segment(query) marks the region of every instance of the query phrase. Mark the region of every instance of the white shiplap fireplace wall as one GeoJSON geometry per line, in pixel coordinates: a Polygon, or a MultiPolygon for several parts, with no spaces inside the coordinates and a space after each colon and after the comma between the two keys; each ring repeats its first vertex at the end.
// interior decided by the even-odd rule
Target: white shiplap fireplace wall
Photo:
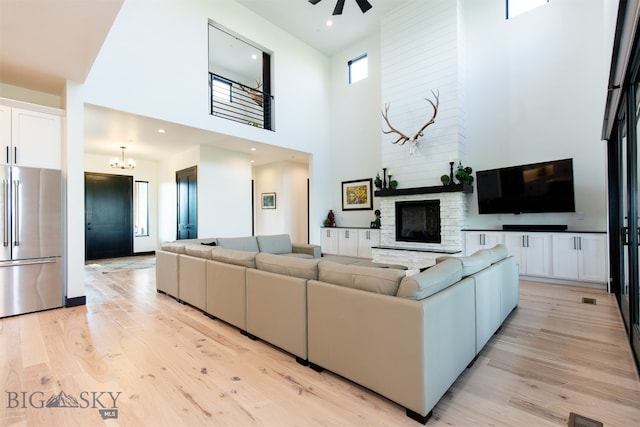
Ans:
{"type": "MultiPolygon", "coordinates": [[[[381,102],[389,104],[389,119],[393,126],[411,136],[431,117],[432,108],[425,98],[433,98],[432,89],[440,93],[439,108],[435,123],[427,127],[416,151],[410,155],[408,144],[403,145],[391,144],[396,139],[391,135],[382,135],[381,146],[383,166],[391,171],[399,189],[436,186],[441,185],[440,176],[449,173],[449,161],[453,158],[465,164],[465,133],[464,80],[462,58],[463,47],[461,33],[459,0],[415,0],[404,3],[383,18],[381,28],[381,102]]],[[[423,251],[428,250],[460,251],[461,247],[461,229],[465,228],[469,194],[453,193],[414,194],[405,196],[380,198],[381,218],[381,246],[413,248],[423,251]],[[395,202],[406,200],[428,200],[441,199],[441,220],[442,244],[395,242],[395,202]]],[[[374,260],[389,262],[396,258],[406,265],[411,258],[416,257],[416,263],[424,266],[424,254],[404,251],[395,254],[387,250],[374,251],[374,260]]]]}
{"type": "Polygon", "coordinates": [[[432,114],[432,107],[424,98],[433,99],[432,90],[439,91],[440,96],[439,109],[434,123],[425,129],[423,137],[419,138],[418,147],[414,154],[409,154],[409,144],[399,145],[392,143],[397,137],[381,134],[381,148],[382,166],[390,170],[401,188],[423,187],[441,185],[440,176],[449,173],[449,159],[453,157],[465,163],[465,130],[464,85],[462,57],[462,38],[460,33],[458,0],[414,0],[402,4],[384,17],[381,24],[381,101],[389,104],[389,119],[393,126],[408,135],[412,135],[428,121],[432,114]]]}

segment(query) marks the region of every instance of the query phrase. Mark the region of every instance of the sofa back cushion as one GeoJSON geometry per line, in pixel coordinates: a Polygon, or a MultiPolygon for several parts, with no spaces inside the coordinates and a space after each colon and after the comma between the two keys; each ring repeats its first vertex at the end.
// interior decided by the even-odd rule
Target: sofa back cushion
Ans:
{"type": "Polygon", "coordinates": [[[318,280],[318,264],[321,259],[307,259],[280,255],[263,252],[256,254],[255,260],[257,269],[279,274],[305,279],[314,280],[318,280]]]}
{"type": "Polygon", "coordinates": [[[212,247],[204,245],[196,244],[191,243],[184,246],[184,250],[186,254],[191,256],[208,259],[211,259],[211,251],[212,247]]]}
{"type": "Polygon", "coordinates": [[[249,268],[255,268],[255,258],[258,252],[244,251],[224,248],[219,246],[211,247],[211,259],[217,261],[241,266],[249,268]]]}
{"type": "Polygon", "coordinates": [[[437,258],[436,262],[439,263],[451,258],[456,259],[462,264],[462,277],[467,277],[473,274],[486,268],[491,265],[491,257],[489,253],[484,251],[485,250],[480,250],[468,256],[462,257],[443,256],[437,258]]]}
{"type": "Polygon", "coordinates": [[[265,252],[273,254],[284,254],[292,252],[292,245],[289,234],[280,234],[278,235],[267,235],[257,236],[257,242],[260,252],[265,252]]]}
{"type": "Polygon", "coordinates": [[[217,245],[222,248],[230,249],[240,251],[255,252],[259,252],[258,244],[255,236],[248,236],[246,237],[231,237],[217,238],[217,245]]]}
{"type": "Polygon", "coordinates": [[[407,271],[397,269],[385,268],[368,267],[352,265],[346,265],[335,262],[322,260],[318,265],[318,280],[325,282],[366,291],[390,295],[396,295],[400,283],[407,271]]]}
{"type": "Polygon", "coordinates": [[[462,263],[455,257],[445,259],[424,271],[415,275],[405,277],[400,284],[396,295],[399,297],[416,300],[421,300],[430,296],[444,289],[461,280],[462,276],[462,263]]]}
{"type": "Polygon", "coordinates": [[[496,244],[494,247],[480,250],[479,252],[485,252],[490,255],[490,259],[491,265],[499,261],[500,261],[508,256],[508,250],[506,246],[502,244],[496,244]]]}
{"type": "Polygon", "coordinates": [[[177,242],[163,242],[161,245],[161,249],[168,252],[171,252],[179,254],[185,254],[185,243],[177,242]]]}

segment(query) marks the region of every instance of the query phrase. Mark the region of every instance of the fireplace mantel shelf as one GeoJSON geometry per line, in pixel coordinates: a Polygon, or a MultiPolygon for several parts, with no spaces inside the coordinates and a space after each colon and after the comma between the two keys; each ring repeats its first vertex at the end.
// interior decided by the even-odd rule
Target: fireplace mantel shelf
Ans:
{"type": "Polygon", "coordinates": [[[403,188],[399,189],[383,189],[374,191],[374,195],[378,197],[389,197],[407,195],[430,194],[439,193],[460,192],[468,194],[473,193],[473,186],[470,184],[455,184],[451,185],[448,185],[425,187],[403,188]]]}

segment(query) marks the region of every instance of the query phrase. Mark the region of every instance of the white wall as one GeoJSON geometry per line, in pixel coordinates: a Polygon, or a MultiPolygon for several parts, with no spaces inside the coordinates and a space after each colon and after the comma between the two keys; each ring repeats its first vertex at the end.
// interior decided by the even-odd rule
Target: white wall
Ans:
{"type": "MultiPolygon", "coordinates": [[[[470,196],[468,225],[472,228],[499,228],[504,224],[566,224],[573,230],[606,230],[606,165],[605,146],[600,137],[610,57],[612,13],[606,11],[603,0],[553,2],[509,21],[504,20],[504,0],[414,0],[401,5],[383,18],[381,34],[368,41],[381,38],[381,100],[376,105],[369,93],[361,93],[344,108],[332,115],[332,198],[334,211],[340,214],[340,195],[335,193],[338,181],[354,178],[353,167],[368,171],[386,165],[392,170],[400,188],[440,185],[439,176],[448,172],[448,159],[456,152],[464,164],[477,170],[570,157],[574,159],[574,170],[577,214],[478,215],[476,194],[470,196]],[[383,135],[378,128],[370,137],[380,140],[381,161],[372,153],[364,154],[356,164],[344,163],[342,153],[362,151],[360,142],[337,136],[351,124],[353,130],[370,129],[373,119],[381,123],[379,108],[391,100],[390,115],[392,123],[406,133],[420,125],[431,111],[423,98],[430,95],[430,88],[440,89],[440,108],[435,124],[427,128],[416,153],[409,156],[409,148],[391,144],[390,136],[383,135]],[[365,119],[355,111],[372,111],[365,119]]],[[[337,58],[333,58],[333,94],[344,91],[335,78],[337,58]]],[[[355,224],[343,219],[338,225],[367,225],[366,221],[358,219],[355,224]]],[[[336,109],[342,101],[338,98],[331,101],[336,109]]]]}
{"type": "MultiPolygon", "coordinates": [[[[337,225],[345,227],[367,227],[375,218],[373,210],[355,211],[342,211],[342,193],[341,182],[346,181],[375,178],[377,172],[383,173],[379,146],[380,136],[380,91],[381,77],[380,70],[381,56],[379,35],[375,35],[354,44],[331,58],[331,170],[323,179],[329,184],[330,203],[324,206],[323,216],[311,224],[311,229],[320,228],[330,209],[335,213],[337,225]],[[368,57],[369,71],[368,78],[352,84],[348,84],[348,61],[360,56],[365,53],[368,57]]],[[[374,198],[374,209],[378,208],[380,202],[374,198]]]]}
{"type": "Polygon", "coordinates": [[[286,233],[290,235],[293,243],[307,243],[307,200],[307,189],[308,167],[303,164],[285,161],[253,167],[253,176],[255,184],[255,235],[264,235],[286,233]],[[276,209],[261,209],[261,197],[263,193],[276,193],[276,209]]]}
{"type": "MultiPolygon", "coordinates": [[[[114,109],[128,112],[307,152],[312,155],[311,184],[313,193],[319,195],[318,203],[312,203],[311,216],[316,223],[320,223],[327,207],[322,201],[328,189],[328,182],[322,178],[329,174],[328,142],[329,138],[329,99],[328,58],[233,1],[225,0],[189,0],[153,2],[153,6],[146,0],[127,0],[123,5],[86,81],[86,102],[114,109]],[[272,51],[273,91],[275,98],[275,133],[211,116],[208,112],[208,38],[207,31],[209,18],[272,51]]],[[[239,210],[241,206],[227,206],[228,211],[239,210]]],[[[166,225],[161,221],[160,226],[164,230],[166,225]]],[[[320,241],[318,230],[315,240],[320,241]]]]}
{"type": "Polygon", "coordinates": [[[158,184],[158,247],[162,241],[176,240],[177,207],[176,172],[197,165],[197,206],[198,238],[247,236],[251,234],[251,166],[249,156],[239,153],[206,146],[199,146],[159,163],[158,184]]]}
{"type": "Polygon", "coordinates": [[[610,32],[604,20],[605,13],[603,0],[555,1],[507,21],[504,17],[504,0],[463,0],[463,4],[468,106],[468,157],[470,165],[476,170],[565,158],[574,158],[576,210],[585,216],[580,221],[577,214],[478,215],[475,194],[471,205],[470,227],[497,228],[504,224],[566,224],[574,230],[606,230],[607,221],[605,144],[600,140],[610,57],[610,32]]]}
{"type": "Polygon", "coordinates": [[[133,245],[133,252],[138,253],[147,252],[156,250],[158,237],[157,227],[158,221],[158,163],[154,161],[147,161],[138,159],[134,159],[136,162],[136,169],[115,169],[109,166],[109,161],[115,157],[119,157],[119,153],[115,152],[113,156],[105,156],[85,153],[84,158],[85,172],[89,172],[119,175],[132,176],[134,181],[145,181],[149,182],[149,236],[134,236],[133,245]]]}

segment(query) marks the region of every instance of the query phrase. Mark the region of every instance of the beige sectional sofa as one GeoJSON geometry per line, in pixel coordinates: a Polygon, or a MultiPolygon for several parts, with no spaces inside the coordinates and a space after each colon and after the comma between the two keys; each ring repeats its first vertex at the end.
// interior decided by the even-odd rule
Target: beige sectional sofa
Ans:
{"type": "Polygon", "coordinates": [[[319,258],[309,254],[316,249],[306,248],[302,257],[291,252],[271,253],[260,249],[276,246],[242,246],[248,241],[235,240],[226,248],[224,239],[217,239],[218,246],[206,246],[197,241],[166,243],[157,254],[158,291],[167,293],[237,327],[252,338],[260,338],[292,354],[303,364],[310,363],[315,370],[327,369],[376,392],[405,407],[408,416],[425,424],[432,409],[457,378],[471,363],[518,303],[519,294],[517,265],[502,245],[480,251],[468,257],[440,257],[434,267],[409,276],[406,270],[345,258],[319,258]]]}

